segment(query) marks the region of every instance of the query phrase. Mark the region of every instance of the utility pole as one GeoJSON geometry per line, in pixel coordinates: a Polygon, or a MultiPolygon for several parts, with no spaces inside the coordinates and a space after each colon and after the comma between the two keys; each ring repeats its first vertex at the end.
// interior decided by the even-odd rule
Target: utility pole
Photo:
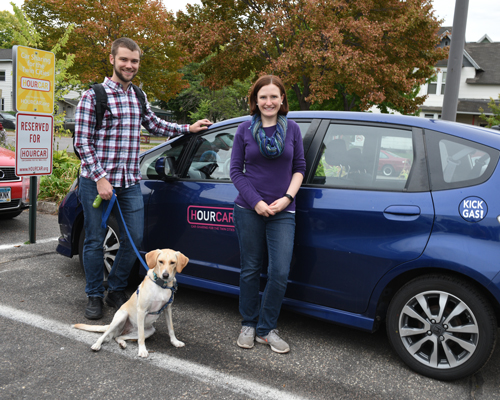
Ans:
{"type": "Polygon", "coordinates": [[[465,42],[465,35],[469,0],[456,0],[453,23],[451,43],[447,67],[447,72],[445,90],[443,103],[442,120],[456,121],[460,81],[463,59],[463,54],[465,42]]]}

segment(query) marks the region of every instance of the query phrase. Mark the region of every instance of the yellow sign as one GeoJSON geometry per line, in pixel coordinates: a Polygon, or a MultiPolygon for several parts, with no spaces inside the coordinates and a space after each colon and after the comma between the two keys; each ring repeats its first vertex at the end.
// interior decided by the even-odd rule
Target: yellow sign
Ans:
{"type": "Polygon", "coordinates": [[[54,53],[32,48],[21,46],[15,46],[16,56],[16,108],[18,112],[32,112],[49,114],[53,114],[54,104],[55,59],[54,53]]]}

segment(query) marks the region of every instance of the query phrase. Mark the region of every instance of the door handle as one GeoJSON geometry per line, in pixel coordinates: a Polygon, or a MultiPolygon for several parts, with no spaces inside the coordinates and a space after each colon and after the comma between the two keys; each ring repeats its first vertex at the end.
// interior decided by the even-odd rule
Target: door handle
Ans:
{"type": "Polygon", "coordinates": [[[387,207],[384,211],[384,215],[387,219],[391,220],[406,221],[411,221],[415,220],[420,216],[421,212],[420,207],[411,205],[397,205],[387,207]]]}

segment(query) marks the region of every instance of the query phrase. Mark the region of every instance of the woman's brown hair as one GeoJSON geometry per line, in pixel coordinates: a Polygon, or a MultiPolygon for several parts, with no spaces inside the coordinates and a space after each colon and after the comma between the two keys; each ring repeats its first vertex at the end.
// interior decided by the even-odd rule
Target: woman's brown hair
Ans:
{"type": "Polygon", "coordinates": [[[260,111],[257,105],[257,95],[261,88],[270,84],[277,86],[280,90],[280,95],[284,95],[282,104],[278,112],[279,115],[287,115],[289,108],[285,89],[284,85],[282,81],[278,76],[272,75],[264,75],[259,78],[254,84],[251,89],[249,98],[250,108],[250,115],[260,115],[260,111]]]}

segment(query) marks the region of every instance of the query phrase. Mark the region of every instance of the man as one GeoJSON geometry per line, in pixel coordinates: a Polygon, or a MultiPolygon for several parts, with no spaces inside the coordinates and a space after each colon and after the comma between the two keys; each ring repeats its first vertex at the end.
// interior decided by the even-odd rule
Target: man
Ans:
{"type": "MultiPolygon", "coordinates": [[[[139,166],[140,138],[141,124],[150,132],[156,135],[173,136],[189,132],[194,133],[206,129],[212,123],[206,119],[200,120],[192,125],[178,125],[159,119],[151,110],[148,103],[146,115],[141,115],[141,104],[131,84],[139,69],[141,50],[132,39],[122,38],[113,42],[109,61],[113,66],[112,79],[106,78],[103,85],[107,95],[107,104],[109,108],[104,114],[101,127],[96,127],[96,94],[92,88],[83,94],[76,111],[75,138],[75,147],[81,158],[81,172],[79,188],[79,196],[83,207],[85,236],[83,260],[86,278],[86,292],[88,300],[84,316],[89,319],[98,319],[102,317],[104,291],[103,282],[104,263],[103,258],[103,246],[106,230],[101,227],[102,206],[95,210],[92,205],[98,193],[103,200],[110,200],[114,189],[128,229],[137,248],[142,243],[144,222],[143,200],[139,183],[141,178],[139,166]]],[[[124,291],[131,270],[136,259],[135,253],[126,233],[116,207],[114,207],[120,229],[120,247],[108,278],[108,290],[105,301],[107,305],[118,308],[128,299],[124,291]]]]}

